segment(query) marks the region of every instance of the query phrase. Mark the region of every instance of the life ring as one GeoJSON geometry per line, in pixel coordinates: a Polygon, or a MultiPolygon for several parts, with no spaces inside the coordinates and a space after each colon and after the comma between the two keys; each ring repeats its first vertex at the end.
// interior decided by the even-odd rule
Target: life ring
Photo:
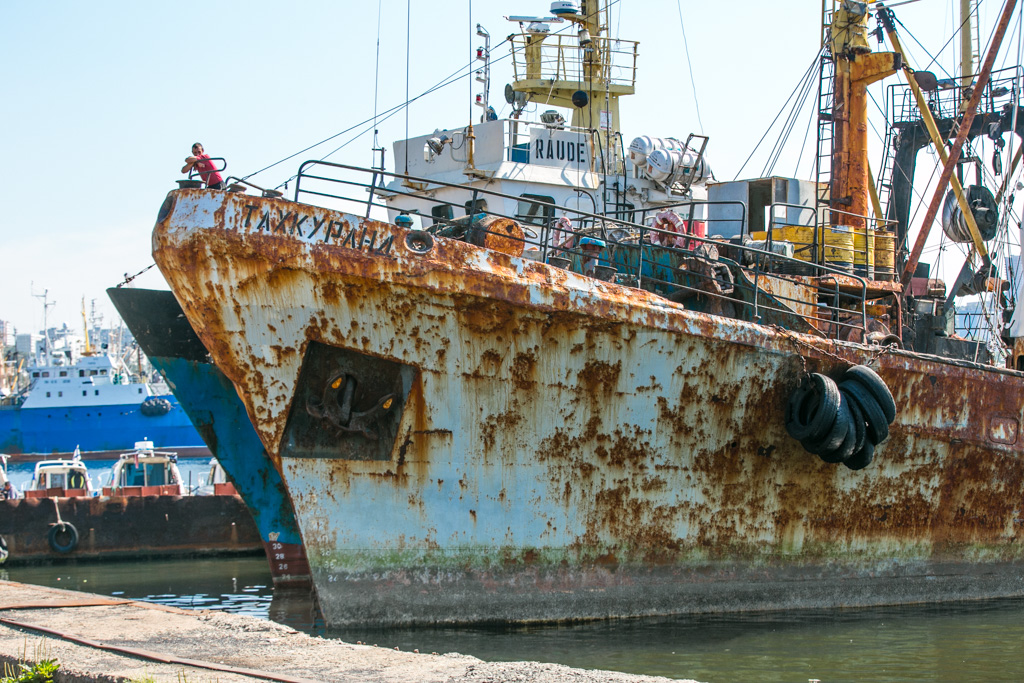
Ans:
{"type": "Polygon", "coordinates": [[[79,540],[79,535],[74,525],[69,522],[60,522],[52,526],[48,535],[48,541],[50,546],[55,552],[63,554],[69,553],[77,547],[79,540]]]}
{"type": "Polygon", "coordinates": [[[0,565],[4,564],[9,555],[7,543],[4,537],[0,534],[0,565]]]}

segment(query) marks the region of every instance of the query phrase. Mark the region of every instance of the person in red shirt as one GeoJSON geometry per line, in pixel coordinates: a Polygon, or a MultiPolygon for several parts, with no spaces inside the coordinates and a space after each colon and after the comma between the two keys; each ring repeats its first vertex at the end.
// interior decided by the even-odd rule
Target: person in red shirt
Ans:
{"type": "Polygon", "coordinates": [[[182,174],[189,173],[195,166],[208,189],[216,189],[220,190],[224,189],[225,185],[223,178],[217,170],[209,155],[204,153],[204,149],[201,143],[196,142],[192,147],[192,155],[185,159],[186,164],[181,170],[182,174]]]}

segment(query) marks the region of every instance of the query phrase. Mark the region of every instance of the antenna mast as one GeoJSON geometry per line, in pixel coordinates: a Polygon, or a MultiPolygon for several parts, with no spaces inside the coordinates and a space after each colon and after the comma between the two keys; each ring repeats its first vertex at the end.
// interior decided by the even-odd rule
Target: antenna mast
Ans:
{"type": "Polygon", "coordinates": [[[48,330],[48,309],[56,305],[55,301],[48,301],[48,289],[44,289],[43,295],[31,295],[35,297],[43,299],[44,315],[43,325],[44,343],[45,363],[50,365],[51,359],[51,351],[48,330]]]}

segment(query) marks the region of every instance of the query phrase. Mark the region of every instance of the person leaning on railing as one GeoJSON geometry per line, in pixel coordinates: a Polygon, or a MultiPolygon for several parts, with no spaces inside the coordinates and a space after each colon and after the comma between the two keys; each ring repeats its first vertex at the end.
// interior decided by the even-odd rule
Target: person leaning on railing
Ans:
{"type": "Polygon", "coordinates": [[[225,185],[223,178],[217,170],[209,155],[204,153],[204,149],[201,143],[193,143],[192,150],[192,155],[185,159],[185,165],[180,172],[184,174],[189,173],[195,167],[208,189],[216,189],[220,190],[224,189],[225,185]]]}

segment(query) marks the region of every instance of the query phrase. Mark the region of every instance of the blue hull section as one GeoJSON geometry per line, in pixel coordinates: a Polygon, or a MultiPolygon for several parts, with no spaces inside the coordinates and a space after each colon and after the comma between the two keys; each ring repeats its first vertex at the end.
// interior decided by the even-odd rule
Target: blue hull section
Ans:
{"type": "Polygon", "coordinates": [[[188,322],[173,295],[168,291],[116,288],[108,290],[108,294],[143,350],[166,379],[204,442],[220,463],[248,508],[264,543],[275,585],[309,585],[309,569],[296,518],[283,479],[266,452],[233,385],[211,361],[208,353],[188,322]]]}
{"type": "Polygon", "coordinates": [[[78,447],[82,451],[130,451],[137,440],[150,439],[160,448],[202,447],[204,442],[173,395],[162,396],[173,406],[169,413],[159,416],[144,416],[140,410],[140,405],[118,405],[58,408],[34,408],[6,407],[0,408],[0,452],[11,454],[42,454],[71,453],[78,447]]]}
{"type": "Polygon", "coordinates": [[[230,476],[239,494],[245,501],[252,514],[261,535],[266,543],[301,544],[301,539],[284,482],[267,455],[232,384],[213,364],[180,358],[150,357],[151,362],[166,378],[182,401],[182,405],[213,454],[230,476]]]}

